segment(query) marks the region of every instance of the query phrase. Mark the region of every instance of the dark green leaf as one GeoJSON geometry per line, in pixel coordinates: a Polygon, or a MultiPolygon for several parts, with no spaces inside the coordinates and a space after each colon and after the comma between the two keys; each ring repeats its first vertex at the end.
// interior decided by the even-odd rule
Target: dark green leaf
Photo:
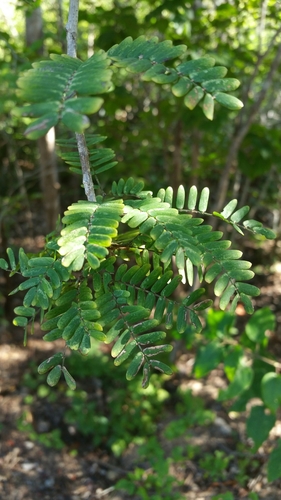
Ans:
{"type": "Polygon", "coordinates": [[[279,407],[280,407],[281,403],[281,375],[277,374],[274,372],[268,372],[263,378],[261,382],[261,386],[262,396],[264,403],[272,412],[276,412],[279,407]]]}
{"type": "Polygon", "coordinates": [[[130,364],[126,373],[126,376],[127,380],[131,380],[136,376],[142,365],[144,361],[144,357],[142,353],[140,352],[138,352],[131,363],[130,364]]]}
{"type": "Polygon", "coordinates": [[[62,370],[65,380],[68,386],[71,390],[75,390],[76,388],[76,383],[74,379],[70,374],[66,368],[64,367],[63,366],[62,370]]]}
{"type": "Polygon", "coordinates": [[[61,363],[63,358],[63,357],[62,353],[57,353],[41,363],[38,368],[38,372],[39,374],[43,374],[47,372],[53,368],[55,366],[61,363]]]}
{"type": "Polygon", "coordinates": [[[249,320],[245,327],[245,331],[250,340],[256,343],[262,343],[265,337],[267,329],[268,330],[274,331],[276,322],[275,316],[272,312],[268,307],[264,307],[264,308],[257,310],[249,320]]]}
{"type": "Polygon", "coordinates": [[[52,387],[56,385],[58,382],[61,376],[62,369],[61,365],[57,365],[50,371],[48,375],[47,380],[48,385],[52,386],[52,387]]]}
{"type": "Polygon", "coordinates": [[[280,478],[281,476],[281,439],[278,439],[276,447],[273,450],[270,455],[268,463],[268,481],[270,482],[280,478]]]}
{"type": "Polygon", "coordinates": [[[274,427],[276,419],[274,415],[266,413],[264,406],[252,406],[251,411],[246,423],[247,431],[247,435],[253,440],[255,445],[254,450],[257,450],[268,437],[270,430],[274,427]]]}

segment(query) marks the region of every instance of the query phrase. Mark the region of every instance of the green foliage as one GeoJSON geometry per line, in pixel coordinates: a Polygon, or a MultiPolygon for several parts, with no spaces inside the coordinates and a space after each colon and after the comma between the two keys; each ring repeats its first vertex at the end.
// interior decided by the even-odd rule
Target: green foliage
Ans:
{"type": "Polygon", "coordinates": [[[204,477],[209,478],[215,481],[220,481],[224,479],[226,475],[227,470],[231,457],[227,456],[223,451],[215,450],[214,454],[206,454],[199,462],[200,467],[204,470],[204,477]]]}
{"type": "MultiPolygon", "coordinates": [[[[251,263],[241,259],[242,252],[230,249],[231,242],[224,239],[222,231],[213,231],[212,226],[205,223],[209,198],[209,188],[204,188],[199,195],[195,185],[188,191],[181,185],[175,194],[172,188],[160,189],[155,197],[151,191],[143,191],[144,184],[131,178],[112,183],[111,192],[104,193],[98,176],[115,165],[114,151],[99,146],[105,138],[97,134],[85,138],[90,170],[99,191],[95,201],[79,201],[70,205],[63,216],[61,234],[50,239],[39,256],[28,256],[20,249],[18,263],[11,248],[7,250],[9,263],[2,259],[0,264],[3,269],[21,273],[25,280],[11,293],[24,292],[23,305],[16,308],[14,324],[25,329],[25,339],[38,314],[46,342],[64,339],[66,347],[85,355],[90,351],[92,339],[114,344],[111,351],[116,367],[126,362],[126,377],[130,381],[142,370],[142,386],[147,388],[152,371],[157,370],[167,375],[172,373],[171,367],[157,357],[171,351],[172,345],[158,342],[165,340],[166,332],[175,323],[179,334],[185,334],[192,323],[194,331],[202,330],[202,312],[213,303],[204,297],[205,289],[201,286],[179,301],[174,293],[184,283],[193,286],[195,270],[201,282],[214,283],[214,294],[219,297],[220,309],[225,310],[231,302],[233,310],[242,301],[247,312],[253,313],[251,298],[259,294],[258,288],[247,283],[255,275],[250,269],[251,263]]],[[[85,114],[95,113],[103,103],[98,95],[109,91],[118,71],[141,74],[142,80],[162,85],[172,85],[172,92],[179,97],[184,97],[185,104],[192,110],[204,96],[203,112],[211,119],[213,112],[211,102],[216,99],[231,109],[240,108],[239,100],[223,92],[235,90],[239,84],[237,80],[224,78],[227,71],[224,66],[215,66],[215,60],[209,56],[182,62],[178,59],[187,54],[185,46],[142,36],[133,41],[130,36],[107,51],[99,51],[85,62],[67,56],[53,55],[50,59],[34,63],[32,68],[18,79],[19,95],[27,103],[20,112],[37,117],[27,130],[28,137],[36,139],[45,133],[60,120],[70,130],[81,133],[89,124],[85,114]],[[165,63],[174,59],[177,64],[173,67],[165,63]]],[[[231,200],[221,213],[212,213],[242,234],[241,226],[270,239],[275,236],[256,221],[247,220],[240,224],[250,207],[236,208],[238,200],[231,200]]],[[[220,363],[224,352],[215,340],[199,349],[195,365],[195,376],[203,376],[220,363]]],[[[65,354],[58,354],[40,364],[39,373],[48,373],[47,381],[52,386],[57,384],[62,374],[71,389],[75,388],[75,382],[65,366],[65,354]]],[[[236,396],[251,384],[253,373],[250,367],[244,365],[241,357],[233,380],[221,399],[236,396]]],[[[59,141],[62,157],[74,173],[80,173],[81,151],[75,149],[75,143],[72,139],[59,141]]]]}
{"type": "MultiPolygon", "coordinates": [[[[255,453],[268,437],[271,430],[275,424],[281,401],[281,378],[277,371],[279,364],[274,368],[271,354],[268,350],[268,337],[266,333],[275,328],[275,318],[269,308],[265,307],[254,313],[245,326],[244,332],[240,335],[234,325],[234,315],[211,309],[207,312],[206,325],[200,337],[192,338],[192,345],[196,347],[196,352],[193,373],[198,378],[205,376],[219,365],[223,366],[228,382],[227,388],[219,391],[218,401],[231,401],[230,411],[245,411],[247,403],[254,398],[262,399],[263,404],[252,406],[246,422],[247,435],[253,440],[253,449],[255,453]]],[[[278,445],[271,453],[268,465],[268,477],[272,480],[280,476],[280,472],[275,466],[275,459],[278,454],[278,445]]]]}
{"type": "Polygon", "coordinates": [[[213,119],[214,99],[222,105],[233,110],[239,110],[243,105],[240,100],[223,92],[233,91],[240,85],[239,81],[232,78],[224,79],[228,70],[224,67],[213,67],[216,61],[210,57],[206,57],[182,63],[173,68],[163,63],[172,59],[177,59],[185,54],[187,49],[185,45],[174,46],[170,40],[159,42],[156,36],[148,40],[144,35],[134,40],[129,36],[119,44],[114,46],[106,53],[101,50],[84,62],[65,55],[51,54],[50,60],[33,63],[33,69],[29,70],[18,79],[19,95],[23,101],[33,103],[16,110],[26,116],[37,117],[26,130],[26,135],[31,139],[35,139],[43,135],[60,121],[71,131],[82,133],[90,124],[89,120],[86,115],[96,113],[103,104],[103,99],[95,96],[108,92],[111,86],[114,73],[109,67],[124,68],[130,73],[142,73],[142,81],[155,83],[161,85],[172,84],[172,91],[175,96],[180,97],[184,96],[184,103],[191,111],[204,98],[202,110],[208,119],[213,119]]]}
{"type": "Polygon", "coordinates": [[[180,461],[184,459],[183,449],[180,447],[174,449],[171,457],[166,458],[164,451],[157,439],[153,437],[145,444],[139,447],[138,453],[142,459],[149,462],[151,466],[149,471],[139,467],[136,467],[133,472],[128,473],[127,477],[118,481],[116,485],[116,489],[125,491],[132,495],[136,495],[143,500],[147,500],[151,498],[155,500],[159,500],[163,498],[167,500],[171,498],[179,500],[185,498],[180,494],[179,487],[183,484],[176,477],[169,473],[170,465],[175,461],[180,461]]]}
{"type": "MultiPolygon", "coordinates": [[[[153,370],[171,376],[168,354],[172,348],[171,342],[164,343],[167,330],[174,328],[185,337],[198,338],[203,327],[205,311],[212,303],[207,297],[203,283],[214,284],[214,295],[219,298],[219,307],[223,311],[230,306],[234,312],[238,303],[242,303],[247,313],[253,313],[252,298],[258,296],[260,290],[247,282],[254,277],[250,262],[241,259],[243,253],[233,248],[221,231],[215,231],[204,221],[210,215],[229,225],[243,237],[245,230],[272,240],[274,233],[255,220],[245,218],[251,209],[247,205],[237,209],[237,199],[231,200],[221,212],[208,213],[209,190],[206,186],[199,194],[195,185],[188,190],[181,185],[174,194],[172,187],[159,189],[155,197],[152,192],[143,190],[144,184],[131,177],[112,182],[111,191],[104,191],[99,176],[116,165],[114,150],[100,147],[103,137],[97,133],[85,139],[90,171],[98,193],[94,201],[81,200],[71,204],[65,212],[60,233],[50,238],[39,256],[28,256],[21,248],[17,258],[11,249],[7,249],[8,261],[0,259],[0,268],[13,274],[20,273],[25,280],[10,293],[23,292],[23,305],[15,308],[14,324],[25,329],[25,343],[28,333],[33,331],[35,319],[39,319],[46,341],[63,340],[67,348],[85,355],[90,352],[93,339],[110,344],[115,366],[124,364],[127,380],[132,381],[142,371],[142,386],[147,389],[153,370]],[[185,297],[179,292],[184,285],[191,288],[185,297]],[[193,288],[196,274],[200,282],[199,288],[193,288]]],[[[191,111],[200,103],[204,114],[209,120],[213,119],[215,102],[235,112],[243,106],[239,99],[227,93],[236,90],[240,83],[236,78],[225,78],[228,69],[221,65],[215,66],[215,58],[208,56],[186,61],[187,49],[185,45],[141,36],[133,40],[130,36],[106,51],[99,50],[85,62],[64,55],[52,54],[50,59],[34,63],[18,80],[18,94],[24,105],[15,114],[35,118],[25,131],[28,138],[37,139],[55,125],[61,124],[69,131],[81,134],[91,125],[88,116],[99,111],[104,101],[100,96],[111,92],[120,74],[125,75],[125,82],[138,78],[149,85],[158,84],[179,99],[191,111]]],[[[230,385],[219,396],[220,401],[233,400],[234,407],[241,407],[252,395],[262,398],[265,407],[253,407],[248,426],[256,447],[265,439],[274,423],[274,416],[280,404],[280,377],[263,358],[267,344],[266,330],[274,327],[274,319],[270,311],[265,309],[254,314],[247,325],[240,344],[236,343],[229,324],[223,324],[226,331],[216,330],[209,333],[207,315],[207,335],[197,350],[194,371],[195,377],[204,377],[222,362],[230,385]],[[264,423],[262,436],[251,424],[257,414],[264,423]],[[264,364],[257,377],[256,367],[261,360],[264,364]],[[247,354],[249,350],[254,360],[251,366],[247,354]]],[[[47,383],[51,386],[58,384],[62,374],[70,390],[76,387],[75,381],[65,365],[65,350],[43,361],[38,368],[39,374],[47,374],[47,383]]],[[[74,173],[84,175],[81,157],[74,140],[58,140],[61,157],[74,173]]],[[[161,481],[167,480],[167,496],[171,495],[172,487],[168,480],[167,463],[163,461],[152,482],[157,490],[161,481]]],[[[81,429],[87,429],[87,422],[78,397],[78,403],[68,415],[69,421],[77,420],[81,429]]],[[[218,472],[226,457],[217,454],[218,472]]]]}

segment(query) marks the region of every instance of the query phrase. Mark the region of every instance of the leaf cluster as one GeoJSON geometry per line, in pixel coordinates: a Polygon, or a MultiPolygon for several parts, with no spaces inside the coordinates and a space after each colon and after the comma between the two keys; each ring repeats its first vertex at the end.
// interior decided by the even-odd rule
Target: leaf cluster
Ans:
{"type": "MultiPolygon", "coordinates": [[[[236,210],[237,200],[232,200],[221,213],[208,214],[209,188],[204,188],[199,195],[195,186],[187,190],[181,185],[175,194],[171,187],[160,189],[155,197],[151,191],[145,191],[143,182],[132,179],[113,181],[110,193],[104,193],[98,176],[116,164],[113,151],[99,146],[105,138],[96,134],[85,139],[89,157],[90,171],[101,193],[94,201],[78,201],[69,206],[62,219],[63,226],[59,235],[52,236],[39,256],[28,256],[21,248],[17,262],[12,250],[8,249],[9,264],[5,259],[0,259],[0,267],[13,273],[20,272],[25,279],[12,293],[24,292],[23,305],[16,308],[15,324],[25,329],[25,336],[38,315],[46,341],[63,340],[67,348],[87,354],[91,347],[91,338],[110,344],[115,365],[126,364],[126,378],[131,381],[141,370],[143,387],[147,387],[153,369],[169,375],[172,369],[158,357],[167,355],[173,347],[164,341],[167,330],[175,324],[180,335],[186,333],[190,326],[198,333],[202,328],[202,313],[213,303],[206,298],[203,282],[214,283],[214,292],[223,311],[230,305],[234,310],[238,302],[242,302],[248,314],[253,312],[252,298],[259,294],[258,288],[247,283],[255,275],[250,269],[251,263],[242,259],[241,251],[230,249],[231,242],[224,239],[222,231],[215,231],[204,221],[207,216],[212,215],[229,224],[242,235],[245,228],[269,238],[275,237],[257,221],[243,220],[249,211],[249,206],[236,210]],[[195,272],[201,284],[182,299],[178,292],[184,283],[193,288],[195,272]]],[[[71,131],[81,133],[90,124],[87,115],[99,111],[103,101],[99,95],[111,90],[115,73],[121,70],[140,75],[143,81],[168,86],[176,97],[183,98],[186,106],[192,110],[202,99],[205,116],[212,120],[214,100],[231,109],[240,109],[241,101],[226,93],[237,89],[239,81],[225,77],[227,70],[210,57],[180,62],[186,52],[186,46],[141,36],[134,41],[130,36],[107,52],[99,51],[85,62],[66,56],[53,55],[50,59],[38,62],[18,79],[19,95],[28,103],[19,112],[36,117],[25,133],[35,140],[60,121],[71,131]]],[[[61,353],[43,362],[39,368],[40,373],[48,373],[48,383],[55,386],[62,373],[71,389],[76,384],[64,366],[65,354],[61,353]]],[[[59,140],[60,154],[73,172],[80,174],[80,156],[72,140],[59,140]]]]}
{"type": "Polygon", "coordinates": [[[65,55],[52,54],[49,60],[34,63],[33,68],[22,75],[18,81],[20,99],[32,103],[17,109],[15,113],[36,118],[26,130],[26,134],[30,139],[35,139],[43,135],[60,121],[71,131],[82,133],[90,124],[87,115],[95,113],[102,107],[103,99],[98,96],[112,90],[115,70],[123,68],[130,74],[141,74],[142,81],[151,82],[162,85],[168,85],[175,96],[183,99],[184,105],[193,110],[201,100],[202,109],[206,117],[212,121],[214,113],[214,101],[218,102],[223,106],[233,110],[239,110],[243,105],[241,101],[228,93],[237,89],[240,83],[236,78],[224,78],[228,70],[222,66],[215,66],[215,59],[211,57],[205,57],[181,63],[174,67],[165,65],[167,61],[180,58],[186,54],[187,49],[185,45],[174,46],[170,40],[159,42],[157,36],[147,40],[145,36],[141,36],[134,40],[130,36],[106,52],[101,50],[84,62],[65,55]]]}
{"type": "MultiPolygon", "coordinates": [[[[112,185],[112,195],[108,198],[98,197],[97,202],[80,201],[69,206],[62,220],[64,226],[57,238],[48,242],[42,255],[29,258],[21,248],[18,265],[12,250],[8,249],[9,263],[2,259],[0,265],[4,269],[11,267],[13,273],[19,271],[27,279],[12,292],[25,291],[23,305],[16,308],[15,324],[27,330],[39,313],[42,330],[48,332],[43,336],[46,341],[64,339],[67,348],[86,354],[90,351],[92,338],[113,345],[111,351],[116,367],[124,362],[128,363],[126,378],[131,381],[141,369],[143,374],[143,386],[147,387],[151,373],[155,369],[168,375],[172,373],[171,368],[157,357],[171,351],[172,345],[163,343],[167,330],[175,324],[178,332],[183,335],[192,326],[198,333],[202,328],[201,315],[213,302],[204,298],[205,290],[201,284],[215,282],[214,292],[220,299],[220,308],[224,310],[231,303],[234,310],[238,302],[242,302],[247,312],[253,313],[251,298],[259,295],[259,289],[247,283],[255,275],[250,269],[251,263],[241,259],[242,252],[230,249],[230,241],[222,239],[223,233],[212,229],[200,215],[205,215],[208,203],[208,190],[204,188],[199,197],[193,186],[187,194],[181,185],[174,198],[172,189],[160,190],[155,198],[150,192],[143,191],[143,184],[130,178],[126,182],[122,179],[112,185]],[[180,301],[175,294],[179,286],[186,282],[192,287],[195,268],[200,279],[201,285],[180,301]]],[[[39,368],[40,372],[50,371],[47,381],[53,386],[63,373],[72,388],[74,384],[64,366],[64,355],[42,363],[39,368]]],[[[227,221],[230,214],[227,206],[220,215],[227,221]]],[[[238,215],[234,213],[231,222],[237,224],[238,215]]],[[[239,219],[246,211],[240,209],[239,219]]]]}

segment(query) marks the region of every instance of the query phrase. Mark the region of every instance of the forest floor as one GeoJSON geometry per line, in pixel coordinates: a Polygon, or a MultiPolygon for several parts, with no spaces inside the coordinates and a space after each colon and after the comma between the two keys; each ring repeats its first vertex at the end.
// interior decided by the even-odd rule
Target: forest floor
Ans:
{"type": "MultiPolygon", "coordinates": [[[[29,367],[39,363],[54,352],[54,346],[41,340],[39,331],[34,333],[26,348],[22,347],[22,339],[7,324],[1,327],[0,344],[0,500],[77,500],[88,499],[121,500],[130,499],[135,500],[147,498],[172,500],[178,498],[193,500],[227,499],[281,500],[281,480],[268,484],[266,477],[266,464],[269,454],[277,439],[281,437],[281,415],[265,444],[253,456],[250,441],[246,438],[245,423],[249,410],[238,414],[228,414],[225,408],[216,401],[218,390],[226,385],[222,369],[214,370],[202,380],[195,380],[191,373],[193,357],[190,353],[182,353],[177,360],[178,373],[166,385],[166,389],[172,393],[178,387],[191,390],[193,395],[202,398],[204,406],[216,416],[209,424],[193,424],[181,438],[164,439],[162,431],[167,422],[177,422],[178,417],[174,411],[172,403],[158,419],[156,432],[167,457],[179,443],[197,451],[186,458],[170,464],[168,473],[182,484],[175,492],[161,494],[161,484],[156,492],[147,496],[135,493],[129,494],[116,489],[115,484],[138,466],[145,469],[144,475],[149,473],[152,468],[137,456],[136,445],[129,446],[127,451],[117,458],[105,447],[99,446],[94,447],[90,440],[82,436],[71,436],[71,429],[65,429],[62,416],[65,410],[63,398],[50,406],[47,398],[42,397],[31,404],[28,398],[31,390],[23,384],[24,376],[31,371],[29,367]],[[61,448],[46,446],[36,438],[50,429],[60,429],[60,436],[68,435],[61,448]],[[218,481],[212,471],[219,460],[218,450],[225,459],[225,471],[221,471],[221,477],[218,481]],[[214,457],[207,473],[202,469],[200,460],[207,456],[214,457]],[[26,430],[21,426],[24,414],[26,430]],[[182,495],[177,497],[176,491],[182,495]]],[[[277,266],[275,272],[264,278],[261,284],[262,300],[257,306],[270,305],[276,314],[278,326],[275,338],[277,358],[281,357],[281,313],[280,286],[281,270],[277,266]]],[[[89,379],[86,389],[95,396],[96,388],[89,379]]]]}

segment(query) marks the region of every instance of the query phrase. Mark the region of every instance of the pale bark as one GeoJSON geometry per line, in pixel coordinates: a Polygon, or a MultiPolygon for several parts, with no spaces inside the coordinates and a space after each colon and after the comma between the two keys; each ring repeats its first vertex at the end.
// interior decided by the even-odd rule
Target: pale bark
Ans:
{"type": "Polygon", "coordinates": [[[41,188],[43,196],[43,204],[45,212],[47,231],[50,232],[55,229],[60,211],[60,200],[59,193],[60,185],[58,179],[58,175],[55,148],[55,130],[53,126],[47,134],[37,140],[40,157],[40,176],[41,188]]]}
{"type": "MultiPolygon", "coordinates": [[[[81,165],[83,178],[83,184],[86,196],[88,200],[95,202],[96,198],[93,181],[90,170],[90,166],[89,155],[84,134],[75,133],[81,165]]],[[[68,21],[66,26],[67,34],[67,55],[76,59],[77,55],[77,44],[78,22],[79,4],[79,0],[70,0],[69,6],[69,10],[68,21]]]]}
{"type": "MultiPolygon", "coordinates": [[[[37,140],[37,144],[39,152],[40,180],[43,199],[43,203],[47,233],[48,232],[54,231],[60,211],[60,205],[58,173],[55,149],[55,129],[53,128],[45,135],[37,140]]],[[[40,7],[33,10],[31,14],[26,19],[26,45],[29,46],[43,38],[43,22],[41,9],[40,7]]],[[[43,54],[43,42],[40,48],[39,46],[36,51],[38,55],[43,54]]]]}

